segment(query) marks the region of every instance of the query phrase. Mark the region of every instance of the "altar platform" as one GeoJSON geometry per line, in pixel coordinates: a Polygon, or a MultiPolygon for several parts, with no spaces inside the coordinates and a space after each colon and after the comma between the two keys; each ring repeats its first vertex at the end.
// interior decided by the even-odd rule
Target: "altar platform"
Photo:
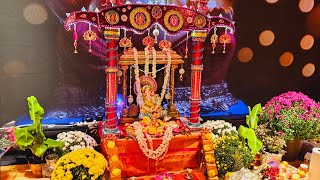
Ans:
{"type": "MultiPolygon", "coordinates": [[[[116,148],[110,150],[107,146],[107,139],[102,139],[101,148],[103,154],[110,156],[114,154],[118,154],[119,159],[121,163],[112,165],[111,163],[110,166],[119,166],[122,170],[122,177],[140,176],[153,175],[158,174],[162,172],[182,171],[188,168],[196,170],[200,169],[201,159],[201,154],[202,144],[201,135],[198,131],[189,135],[175,135],[170,142],[168,150],[164,157],[159,160],[150,159],[144,155],[136,141],[132,139],[115,139],[116,148]]],[[[162,143],[162,138],[153,138],[153,144],[155,150],[162,143]]]]}

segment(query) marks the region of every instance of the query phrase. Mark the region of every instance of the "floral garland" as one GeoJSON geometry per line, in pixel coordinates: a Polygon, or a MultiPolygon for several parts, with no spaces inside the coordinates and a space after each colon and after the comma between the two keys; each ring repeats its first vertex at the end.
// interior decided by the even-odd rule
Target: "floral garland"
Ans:
{"type": "Polygon", "coordinates": [[[171,62],[172,62],[171,58],[171,54],[170,49],[166,49],[167,48],[163,49],[163,50],[167,57],[168,63],[167,61],[167,65],[165,71],[165,75],[163,84],[162,89],[160,96],[160,101],[158,101],[158,105],[156,106],[160,106],[163,99],[166,93],[166,91],[169,81],[170,76],[171,62]]]}
{"type": "Polygon", "coordinates": [[[136,122],[131,125],[134,129],[135,131],[135,135],[140,148],[146,157],[156,160],[160,160],[160,159],[164,158],[164,157],[168,150],[169,144],[173,136],[173,125],[169,124],[168,125],[166,130],[165,130],[162,142],[156,150],[153,150],[153,145],[151,136],[146,136],[146,138],[145,139],[145,134],[143,133],[143,129],[142,125],[138,122],[136,122]],[[147,139],[150,143],[150,149],[148,148],[147,139]]]}
{"type": "Polygon", "coordinates": [[[149,74],[149,47],[147,47],[149,46],[145,47],[144,51],[145,55],[145,63],[144,72],[145,76],[148,76],[149,74]]]}
{"type": "Polygon", "coordinates": [[[156,51],[154,47],[152,47],[153,60],[152,61],[152,77],[155,78],[156,78],[157,69],[156,68],[156,51]]]}
{"type": "MultiPolygon", "coordinates": [[[[171,64],[172,62],[170,49],[163,49],[163,50],[167,57],[168,62],[167,63],[165,70],[165,75],[161,93],[158,102],[157,107],[159,107],[165,95],[167,86],[168,86],[170,75],[171,64]]],[[[136,82],[137,92],[137,102],[140,107],[144,105],[144,100],[143,102],[142,96],[140,80],[139,72],[138,57],[138,53],[136,48],[133,48],[134,62],[134,69],[136,82]]],[[[149,65],[149,54],[147,48],[145,48],[145,56],[146,54],[145,66],[150,66],[149,65]]],[[[154,48],[153,49],[153,54],[154,62],[152,63],[156,63],[156,52],[154,48]]],[[[145,68],[145,74],[146,72],[146,67],[145,68]]],[[[150,70],[148,69],[147,69],[148,71],[150,70]]]]}
{"type": "Polygon", "coordinates": [[[133,50],[134,60],[135,64],[134,62],[134,70],[136,83],[137,91],[137,103],[140,107],[144,105],[144,102],[142,98],[142,95],[140,83],[139,69],[138,60],[138,53],[136,48],[131,49],[133,50]]]}

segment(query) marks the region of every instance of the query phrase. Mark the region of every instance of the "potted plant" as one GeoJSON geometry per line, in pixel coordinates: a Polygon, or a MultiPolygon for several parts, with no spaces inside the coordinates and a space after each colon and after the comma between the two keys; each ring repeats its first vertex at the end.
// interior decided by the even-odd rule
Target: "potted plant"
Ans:
{"type": "Polygon", "coordinates": [[[37,100],[33,95],[27,98],[29,110],[30,117],[33,122],[32,124],[26,127],[22,128],[16,128],[14,131],[17,146],[22,150],[30,150],[34,156],[29,159],[30,168],[36,176],[42,176],[41,169],[41,164],[38,163],[42,163],[41,158],[46,151],[51,148],[62,148],[65,143],[48,138],[46,138],[43,132],[42,124],[41,122],[43,118],[44,113],[44,109],[40,105],[37,100]]]}
{"type": "Polygon", "coordinates": [[[286,145],[286,142],[282,133],[282,135],[277,132],[272,131],[268,128],[268,124],[260,124],[256,130],[255,131],[257,138],[262,141],[263,146],[262,153],[263,151],[262,158],[262,164],[265,164],[272,161],[279,163],[280,163],[285,152],[283,149],[286,145]]]}
{"type": "Polygon", "coordinates": [[[249,113],[250,114],[246,115],[246,125],[247,123],[248,127],[241,125],[238,130],[239,136],[243,139],[241,140],[246,140],[248,145],[251,150],[253,155],[255,155],[260,151],[262,147],[262,143],[256,136],[255,130],[258,128],[258,124],[259,120],[258,114],[262,112],[261,104],[257,104],[251,109],[249,106],[249,113]]]}
{"type": "Polygon", "coordinates": [[[291,161],[296,159],[300,151],[302,146],[303,140],[310,139],[317,137],[320,133],[320,125],[319,121],[320,117],[320,108],[319,104],[302,93],[298,92],[289,91],[278,96],[274,97],[266,103],[260,116],[261,124],[265,124],[268,123],[268,127],[271,131],[275,131],[281,135],[284,135],[284,138],[287,142],[287,152],[285,156],[286,160],[291,161]]]}

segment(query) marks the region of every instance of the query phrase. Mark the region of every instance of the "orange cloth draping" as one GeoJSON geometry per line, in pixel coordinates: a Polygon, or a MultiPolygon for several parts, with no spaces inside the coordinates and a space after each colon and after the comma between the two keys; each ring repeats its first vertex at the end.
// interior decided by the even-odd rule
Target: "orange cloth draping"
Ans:
{"type": "MultiPolygon", "coordinates": [[[[201,152],[202,143],[200,133],[193,133],[189,135],[178,135],[173,138],[170,142],[168,152],[162,160],[155,160],[147,158],[143,153],[140,148],[136,141],[129,139],[119,139],[115,140],[119,158],[122,164],[122,174],[121,172],[122,177],[141,176],[157,174],[161,172],[186,170],[184,169],[189,168],[198,169],[200,165],[201,157],[201,152]]],[[[153,146],[155,150],[162,142],[162,138],[153,138],[153,146]]],[[[105,139],[102,142],[102,151],[106,154],[105,139]]]]}
{"type": "Polygon", "coordinates": [[[50,178],[36,178],[32,173],[27,164],[22,164],[24,165],[16,165],[4,166],[0,166],[0,179],[3,180],[33,180],[50,180],[50,178]]]}

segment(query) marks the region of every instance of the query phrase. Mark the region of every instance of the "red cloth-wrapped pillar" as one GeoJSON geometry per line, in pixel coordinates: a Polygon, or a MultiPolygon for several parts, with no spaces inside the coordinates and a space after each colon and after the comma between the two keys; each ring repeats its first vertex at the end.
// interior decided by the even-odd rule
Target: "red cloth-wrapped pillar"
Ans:
{"type": "Polygon", "coordinates": [[[200,113],[201,91],[201,81],[203,66],[202,60],[203,56],[204,42],[206,38],[207,34],[207,32],[202,30],[194,30],[192,33],[193,50],[192,53],[191,75],[191,83],[190,104],[190,111],[189,124],[188,122],[189,127],[194,128],[201,126],[200,121],[200,113]]]}
{"type": "Polygon", "coordinates": [[[105,106],[106,110],[105,115],[106,115],[106,119],[104,123],[104,133],[110,134],[111,133],[116,133],[117,131],[116,124],[117,126],[117,75],[118,69],[117,65],[118,57],[118,44],[120,33],[120,29],[116,28],[118,29],[106,29],[104,32],[104,36],[107,42],[106,45],[106,63],[107,65],[105,69],[106,75],[106,95],[105,106]]]}

